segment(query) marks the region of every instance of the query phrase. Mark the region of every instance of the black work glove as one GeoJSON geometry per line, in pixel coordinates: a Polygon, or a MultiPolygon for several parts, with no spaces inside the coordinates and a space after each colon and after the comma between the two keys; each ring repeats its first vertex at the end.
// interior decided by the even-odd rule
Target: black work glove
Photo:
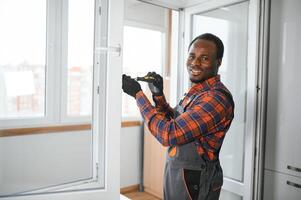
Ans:
{"type": "Polygon", "coordinates": [[[131,76],[125,76],[127,75],[123,74],[122,79],[122,87],[123,91],[129,95],[134,97],[135,98],[136,98],[136,94],[140,91],[141,91],[141,87],[139,83],[135,80],[130,77],[131,76]]]}
{"type": "Polygon", "coordinates": [[[148,72],[147,76],[149,76],[154,78],[153,80],[148,82],[148,85],[150,90],[154,96],[159,96],[163,95],[163,78],[158,74],[154,72],[148,72]]]}

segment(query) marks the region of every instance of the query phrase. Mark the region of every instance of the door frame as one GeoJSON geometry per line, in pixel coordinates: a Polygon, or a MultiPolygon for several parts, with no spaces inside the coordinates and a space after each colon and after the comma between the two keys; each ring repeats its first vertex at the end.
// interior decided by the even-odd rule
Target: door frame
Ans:
{"type": "MultiPolygon", "coordinates": [[[[258,93],[259,84],[258,82],[259,64],[259,57],[258,50],[260,46],[259,40],[260,22],[260,2],[255,0],[249,0],[248,29],[248,51],[247,66],[248,70],[247,79],[247,90],[246,123],[245,130],[248,130],[245,135],[245,139],[244,165],[243,181],[239,182],[229,178],[224,178],[224,182],[223,189],[242,196],[244,200],[253,200],[254,179],[255,171],[255,159],[256,161],[255,153],[257,129],[257,120],[258,96],[263,95],[258,93]]],[[[248,0],[223,0],[219,1],[207,1],[195,6],[187,8],[180,12],[180,17],[184,18],[184,27],[181,31],[181,24],[180,27],[180,32],[182,36],[180,40],[181,44],[179,49],[181,56],[179,59],[179,70],[178,77],[181,81],[182,86],[178,89],[178,98],[189,87],[189,81],[187,73],[183,73],[186,67],[185,62],[183,58],[188,56],[188,51],[184,48],[189,46],[189,44],[192,39],[192,15],[194,14],[211,11],[221,7],[227,6],[248,1],[248,0]]]]}

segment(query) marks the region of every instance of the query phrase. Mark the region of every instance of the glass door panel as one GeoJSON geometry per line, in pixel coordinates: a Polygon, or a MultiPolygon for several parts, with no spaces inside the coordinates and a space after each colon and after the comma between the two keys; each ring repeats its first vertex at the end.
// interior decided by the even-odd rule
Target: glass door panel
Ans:
{"type": "Polygon", "coordinates": [[[234,98],[235,104],[235,116],[230,129],[227,133],[220,154],[220,158],[224,173],[224,177],[226,177],[240,181],[243,181],[244,157],[244,141],[246,120],[246,104],[247,82],[247,34],[248,28],[247,24],[248,20],[248,2],[241,3],[217,9],[211,11],[193,15],[192,21],[193,19],[192,34],[193,38],[204,33],[212,33],[218,36],[224,42],[224,55],[222,63],[219,69],[219,73],[222,81],[228,88],[231,92],[234,98]]]}
{"type": "Polygon", "coordinates": [[[68,81],[67,86],[67,115],[70,117],[91,116],[92,110],[92,83],[93,63],[94,27],[94,12],[92,12],[94,9],[94,0],[80,0],[76,1],[68,1],[68,50],[67,67],[68,73],[67,77],[68,81]]]}

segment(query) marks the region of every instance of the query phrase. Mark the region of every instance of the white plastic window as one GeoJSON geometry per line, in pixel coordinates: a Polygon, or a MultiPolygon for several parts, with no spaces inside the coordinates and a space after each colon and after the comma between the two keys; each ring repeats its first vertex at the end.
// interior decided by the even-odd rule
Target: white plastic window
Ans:
{"type": "MultiPolygon", "coordinates": [[[[27,1],[13,0],[13,1],[0,1],[0,25],[3,29],[0,34],[0,128],[32,127],[37,125],[50,126],[65,123],[64,118],[67,112],[62,105],[67,105],[66,98],[62,98],[69,90],[80,91],[80,95],[71,101],[71,112],[77,117],[84,114],[91,115],[92,105],[92,78],[94,31],[94,0],[64,1],[31,0],[27,1]],[[71,70],[78,67],[83,73],[70,75],[70,81],[79,75],[80,79],[72,82],[70,88],[64,87],[64,81],[69,78],[63,69],[64,61],[68,59],[71,70]],[[69,31],[62,26],[66,21],[70,24],[69,31]],[[62,36],[67,36],[70,45],[62,40],[62,36]],[[69,55],[64,53],[64,49],[68,49],[69,55]]],[[[1,155],[0,172],[0,197],[36,193],[51,192],[85,182],[100,181],[103,185],[103,179],[97,177],[97,165],[103,165],[102,159],[93,155],[93,150],[100,152],[104,145],[99,143],[95,138],[104,134],[97,131],[92,135],[92,129],[64,132],[59,130],[54,133],[47,133],[39,135],[29,135],[14,137],[0,137],[0,151],[5,153],[1,155]]]]}
{"type": "MultiPolygon", "coordinates": [[[[0,199],[8,197],[13,200],[68,199],[80,200],[85,199],[119,199],[120,186],[119,181],[119,136],[121,120],[117,117],[121,115],[121,93],[120,89],[121,81],[121,57],[107,52],[94,53],[93,89],[93,116],[92,131],[70,132],[13,137],[0,137],[0,199]],[[115,67],[108,70],[108,64],[115,67]],[[109,103],[106,99],[112,99],[109,103]],[[98,93],[95,88],[99,87],[98,93]]],[[[9,127],[14,127],[19,121],[19,126],[30,125],[40,125],[44,123],[61,123],[67,112],[67,95],[61,95],[67,92],[67,84],[64,84],[67,76],[67,67],[62,71],[66,63],[74,63],[83,66],[89,66],[90,62],[78,62],[77,58],[68,60],[66,52],[70,53],[71,58],[77,55],[68,50],[68,44],[64,41],[68,40],[65,27],[68,13],[68,0],[45,0],[45,8],[38,7],[37,10],[44,12],[47,29],[44,33],[46,49],[44,53],[46,66],[45,72],[45,116],[27,121],[22,118],[10,121],[9,127]]],[[[95,0],[96,9],[88,10],[95,20],[95,34],[94,42],[95,48],[105,48],[107,43],[117,46],[122,46],[123,8],[123,0],[95,0]],[[110,20],[110,27],[106,24],[110,20]],[[101,7],[102,13],[98,13],[101,7]]],[[[0,2],[0,15],[6,12],[16,13],[16,7],[26,10],[16,23],[20,28],[20,19],[26,15],[31,15],[31,11],[39,3],[31,1],[24,2],[13,0],[10,10],[6,10],[11,1],[5,0],[0,2]]],[[[82,53],[93,58],[90,54],[92,50],[83,49],[82,53]]],[[[8,124],[0,122],[0,128],[8,124]]],[[[69,0],[69,4],[73,5],[73,1],[69,0]]],[[[82,7],[84,13],[87,7],[82,7]]],[[[12,24],[12,20],[6,19],[12,24]]],[[[30,51],[30,45],[26,48],[30,51]]],[[[82,0],[82,4],[87,2],[82,0]]]]}
{"type": "Polygon", "coordinates": [[[95,0],[65,1],[49,1],[31,0],[27,1],[13,0],[13,1],[0,1],[0,24],[1,28],[0,41],[0,121],[5,120],[0,126],[6,128],[28,126],[44,125],[63,123],[90,123],[92,112],[92,97],[94,29],[94,12],[95,0]]]}

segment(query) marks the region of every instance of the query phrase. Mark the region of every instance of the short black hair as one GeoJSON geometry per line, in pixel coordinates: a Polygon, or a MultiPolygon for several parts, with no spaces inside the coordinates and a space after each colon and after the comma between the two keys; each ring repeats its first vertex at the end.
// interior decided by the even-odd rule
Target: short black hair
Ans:
{"type": "Polygon", "coordinates": [[[224,48],[223,42],[222,42],[220,38],[213,34],[209,33],[205,33],[201,35],[200,35],[193,39],[189,45],[188,51],[192,45],[196,40],[200,40],[201,39],[210,41],[214,42],[217,48],[217,59],[221,59],[223,58],[224,48]]]}

